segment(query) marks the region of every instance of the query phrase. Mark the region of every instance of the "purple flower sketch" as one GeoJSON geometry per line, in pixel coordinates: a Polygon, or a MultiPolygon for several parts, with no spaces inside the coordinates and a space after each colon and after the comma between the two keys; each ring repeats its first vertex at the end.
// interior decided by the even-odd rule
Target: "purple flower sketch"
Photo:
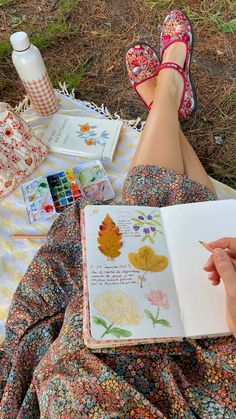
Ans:
{"type": "Polygon", "coordinates": [[[136,213],[138,213],[137,217],[134,217],[130,219],[134,222],[133,229],[133,230],[137,232],[138,231],[143,233],[144,234],[141,240],[143,242],[146,240],[154,244],[157,233],[162,234],[163,234],[162,229],[161,231],[162,226],[159,220],[160,216],[157,211],[153,211],[147,214],[144,211],[136,210],[136,213]]]}

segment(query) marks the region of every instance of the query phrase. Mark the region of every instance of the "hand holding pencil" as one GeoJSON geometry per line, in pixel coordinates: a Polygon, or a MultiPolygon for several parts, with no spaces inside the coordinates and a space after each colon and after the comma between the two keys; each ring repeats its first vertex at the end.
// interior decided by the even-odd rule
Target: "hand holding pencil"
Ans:
{"type": "Polygon", "coordinates": [[[205,271],[209,272],[208,277],[212,283],[212,285],[217,286],[220,282],[221,278],[224,284],[226,295],[226,302],[227,308],[226,315],[227,321],[229,328],[234,336],[236,337],[236,238],[227,237],[208,243],[200,243],[207,249],[212,252],[212,254],[203,268],[205,271]]]}

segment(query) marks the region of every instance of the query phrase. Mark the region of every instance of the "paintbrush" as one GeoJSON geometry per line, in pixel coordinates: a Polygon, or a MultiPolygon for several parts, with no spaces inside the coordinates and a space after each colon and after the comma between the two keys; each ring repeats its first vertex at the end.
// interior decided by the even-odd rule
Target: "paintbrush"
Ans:
{"type": "MultiPolygon", "coordinates": [[[[212,253],[213,253],[213,251],[208,244],[204,242],[199,240],[199,243],[206,249],[212,253]]],[[[229,256],[233,265],[236,267],[236,260],[232,258],[229,256]]]]}

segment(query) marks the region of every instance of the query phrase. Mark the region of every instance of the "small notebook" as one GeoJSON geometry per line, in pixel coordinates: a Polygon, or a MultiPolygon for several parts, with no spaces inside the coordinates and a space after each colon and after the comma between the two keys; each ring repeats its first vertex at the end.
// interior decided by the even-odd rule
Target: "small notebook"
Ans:
{"type": "Polygon", "coordinates": [[[88,206],[81,211],[84,287],[84,317],[83,332],[85,344],[91,348],[108,347],[176,340],[180,340],[185,337],[190,338],[212,337],[230,334],[225,317],[225,293],[223,283],[213,288],[203,267],[210,255],[208,251],[200,245],[199,240],[208,242],[224,236],[236,236],[236,200],[216,201],[181,205],[159,208],[135,206],[88,206]]]}
{"type": "Polygon", "coordinates": [[[101,119],[88,117],[69,116],[60,114],[54,114],[51,119],[50,123],[43,136],[43,141],[51,151],[66,154],[70,154],[81,157],[99,159],[105,161],[112,161],[114,156],[122,125],[122,121],[118,120],[101,119]]]}

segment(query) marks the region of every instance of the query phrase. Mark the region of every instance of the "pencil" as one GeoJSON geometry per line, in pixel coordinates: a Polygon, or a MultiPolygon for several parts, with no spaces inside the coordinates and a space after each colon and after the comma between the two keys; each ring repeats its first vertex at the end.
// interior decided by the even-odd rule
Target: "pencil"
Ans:
{"type": "MultiPolygon", "coordinates": [[[[212,253],[213,253],[213,250],[209,247],[207,243],[204,242],[199,240],[199,243],[206,249],[212,253]]],[[[232,258],[229,256],[233,265],[236,267],[236,260],[232,258]]]]}
{"type": "Polygon", "coordinates": [[[47,234],[14,234],[10,236],[12,237],[10,238],[15,239],[45,239],[47,238],[47,234]]]}

